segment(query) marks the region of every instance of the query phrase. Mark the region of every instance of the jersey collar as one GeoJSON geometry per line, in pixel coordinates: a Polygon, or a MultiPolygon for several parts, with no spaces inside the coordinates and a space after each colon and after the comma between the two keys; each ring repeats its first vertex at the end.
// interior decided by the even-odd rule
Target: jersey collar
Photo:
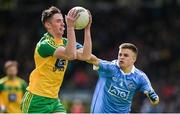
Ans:
{"type": "Polygon", "coordinates": [[[51,37],[54,38],[53,35],[48,32],[46,34],[51,37]]]}
{"type": "Polygon", "coordinates": [[[118,63],[118,59],[116,62],[116,64],[120,69],[121,73],[124,75],[130,75],[132,72],[134,75],[135,70],[135,66],[133,65],[131,72],[127,73],[124,72],[120,67],[118,63]]]}

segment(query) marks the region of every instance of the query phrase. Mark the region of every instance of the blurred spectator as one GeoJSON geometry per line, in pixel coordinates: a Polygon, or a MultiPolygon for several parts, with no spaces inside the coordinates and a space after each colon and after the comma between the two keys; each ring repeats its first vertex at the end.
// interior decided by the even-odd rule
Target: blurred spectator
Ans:
{"type": "Polygon", "coordinates": [[[85,108],[83,102],[79,99],[75,99],[72,103],[72,105],[70,109],[70,113],[85,113],[85,108]]]}
{"type": "Polygon", "coordinates": [[[141,113],[152,113],[163,112],[165,108],[165,105],[163,101],[158,104],[157,106],[153,106],[150,104],[148,99],[145,99],[143,102],[142,106],[140,110],[141,113]]]}
{"type": "Polygon", "coordinates": [[[26,87],[27,86],[25,81],[17,76],[18,70],[18,63],[15,61],[7,61],[4,66],[5,72],[6,72],[6,76],[1,79],[0,80],[0,112],[16,113],[20,113],[21,112],[20,108],[20,104],[25,91],[26,87]]]}
{"type": "Polygon", "coordinates": [[[82,69],[77,69],[73,76],[71,77],[73,77],[73,81],[74,83],[77,87],[78,88],[83,88],[81,89],[85,88],[88,88],[90,84],[89,82],[89,78],[87,74],[88,73],[84,73],[86,72],[82,69]]]}

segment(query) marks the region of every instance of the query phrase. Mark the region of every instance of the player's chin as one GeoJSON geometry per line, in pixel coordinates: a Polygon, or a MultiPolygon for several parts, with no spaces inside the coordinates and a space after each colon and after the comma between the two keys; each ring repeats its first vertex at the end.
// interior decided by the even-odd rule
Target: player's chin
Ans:
{"type": "Polygon", "coordinates": [[[63,33],[65,32],[61,32],[61,35],[65,34],[63,33]]]}
{"type": "Polygon", "coordinates": [[[124,66],[125,64],[125,62],[121,61],[119,63],[120,66],[124,66]]]}
{"type": "Polygon", "coordinates": [[[64,33],[64,31],[59,31],[59,34],[62,36],[64,33]]]}
{"type": "Polygon", "coordinates": [[[126,66],[122,63],[119,64],[121,68],[124,68],[126,66]]]}
{"type": "Polygon", "coordinates": [[[123,63],[121,63],[120,66],[122,68],[127,68],[129,66],[127,64],[123,63]]]}

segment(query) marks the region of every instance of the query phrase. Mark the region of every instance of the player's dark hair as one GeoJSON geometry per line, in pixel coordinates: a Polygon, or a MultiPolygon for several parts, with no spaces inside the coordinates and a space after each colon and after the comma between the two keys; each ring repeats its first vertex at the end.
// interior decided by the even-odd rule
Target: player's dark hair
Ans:
{"type": "Polygon", "coordinates": [[[135,53],[137,55],[138,55],[138,51],[137,47],[133,44],[129,43],[124,43],[120,45],[119,48],[120,49],[129,49],[135,53]]]}
{"type": "Polygon", "coordinates": [[[45,9],[42,13],[42,15],[41,20],[43,24],[48,20],[55,14],[59,13],[60,15],[61,12],[57,7],[53,6],[49,7],[51,8],[45,9]]]}

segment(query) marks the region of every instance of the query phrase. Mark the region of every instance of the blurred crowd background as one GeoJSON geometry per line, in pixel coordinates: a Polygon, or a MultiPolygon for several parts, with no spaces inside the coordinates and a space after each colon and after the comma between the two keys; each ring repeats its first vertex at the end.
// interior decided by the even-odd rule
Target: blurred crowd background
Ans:
{"type": "MultiPolygon", "coordinates": [[[[142,94],[137,94],[133,103],[132,112],[180,112],[180,43],[180,0],[42,0],[0,0],[0,78],[2,78],[4,74],[3,66],[6,60],[17,60],[19,63],[19,76],[28,82],[30,73],[34,67],[33,54],[36,44],[45,32],[40,20],[42,11],[52,5],[56,6],[61,9],[62,13],[65,15],[73,6],[82,6],[90,10],[93,17],[92,32],[93,54],[102,59],[110,60],[117,59],[118,48],[121,43],[126,42],[134,43],[139,49],[139,56],[135,66],[144,71],[148,76],[153,86],[160,98],[160,103],[158,106],[154,107],[150,105],[146,97],[142,94]]],[[[69,67],[66,72],[65,78],[59,95],[69,112],[89,112],[91,100],[98,76],[96,71],[93,72],[92,65],[79,61],[73,61],[69,63],[69,67]]],[[[76,31],[77,41],[82,44],[83,41],[83,31],[76,31]]],[[[65,31],[64,37],[66,37],[66,33],[65,31]]]]}

